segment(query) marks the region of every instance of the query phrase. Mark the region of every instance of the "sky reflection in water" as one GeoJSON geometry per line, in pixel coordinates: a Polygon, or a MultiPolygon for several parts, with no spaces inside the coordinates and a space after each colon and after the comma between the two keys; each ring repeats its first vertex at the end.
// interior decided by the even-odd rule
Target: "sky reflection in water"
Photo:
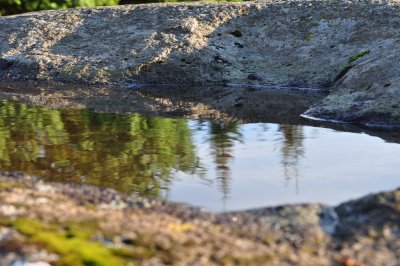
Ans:
{"type": "Polygon", "coordinates": [[[213,124],[208,122],[163,118],[147,118],[137,115],[98,114],[83,110],[52,110],[4,101],[0,103],[0,171],[21,171],[40,176],[47,180],[84,183],[112,187],[124,192],[132,192],[148,196],[160,196],[175,201],[190,203],[214,211],[235,210],[289,203],[314,202],[334,204],[369,193],[396,188],[400,183],[399,167],[400,145],[386,142],[378,138],[362,134],[339,132],[329,129],[289,125],[267,124],[213,124]]]}

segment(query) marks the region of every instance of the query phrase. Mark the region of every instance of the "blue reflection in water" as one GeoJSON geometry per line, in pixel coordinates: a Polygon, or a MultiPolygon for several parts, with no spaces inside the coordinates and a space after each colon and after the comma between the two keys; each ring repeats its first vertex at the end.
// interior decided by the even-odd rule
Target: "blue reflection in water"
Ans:
{"type": "MultiPolygon", "coordinates": [[[[203,164],[208,166],[207,178],[214,181],[212,186],[206,186],[200,184],[188,176],[181,173],[178,181],[172,184],[168,198],[175,201],[186,202],[212,210],[217,211],[236,210],[290,203],[318,202],[328,204],[335,204],[373,192],[394,189],[400,185],[400,167],[399,169],[400,144],[388,143],[380,139],[363,134],[339,132],[331,129],[292,125],[264,124],[244,124],[236,127],[226,145],[222,145],[229,154],[228,159],[215,158],[216,145],[208,139],[213,139],[211,125],[205,129],[194,134],[194,141],[203,164]],[[218,162],[223,162],[224,169],[230,169],[222,173],[219,168],[218,162]]],[[[196,122],[190,122],[193,131],[197,128],[196,122]]]]}

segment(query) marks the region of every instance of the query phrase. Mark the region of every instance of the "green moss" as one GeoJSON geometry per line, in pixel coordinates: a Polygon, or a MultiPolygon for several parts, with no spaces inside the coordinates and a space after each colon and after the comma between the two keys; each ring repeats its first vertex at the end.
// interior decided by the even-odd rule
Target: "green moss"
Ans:
{"type": "Polygon", "coordinates": [[[8,181],[0,181],[0,189],[8,189],[13,188],[22,187],[22,184],[16,182],[8,181]]]}
{"type": "Polygon", "coordinates": [[[91,233],[87,228],[79,228],[79,224],[69,225],[62,230],[54,225],[46,225],[34,220],[26,219],[18,219],[11,223],[12,226],[25,235],[29,236],[29,240],[35,243],[42,244],[48,249],[60,255],[60,260],[56,265],[92,266],[113,265],[117,266],[121,265],[125,265],[124,261],[119,257],[110,249],[98,243],[89,240],[91,233]]]}
{"type": "Polygon", "coordinates": [[[361,57],[363,57],[365,55],[370,53],[370,50],[367,50],[363,51],[349,58],[348,62],[349,64],[361,57]]]}
{"type": "Polygon", "coordinates": [[[124,248],[112,248],[111,250],[113,254],[114,254],[120,257],[129,258],[133,258],[134,256],[132,254],[131,250],[124,248]]]}
{"type": "Polygon", "coordinates": [[[343,67],[343,68],[335,78],[334,80],[335,82],[340,79],[347,74],[347,72],[355,65],[351,64],[351,63],[361,57],[362,57],[367,54],[370,53],[370,50],[365,50],[349,58],[347,65],[343,67]]]}
{"type": "Polygon", "coordinates": [[[275,244],[276,240],[273,236],[267,236],[264,241],[264,243],[268,246],[273,246],[275,244]]]}
{"type": "Polygon", "coordinates": [[[227,255],[223,256],[220,260],[221,264],[226,265],[265,265],[273,259],[273,257],[269,255],[263,255],[250,257],[246,257],[236,256],[232,254],[233,255],[227,255]]]}
{"type": "Polygon", "coordinates": [[[304,35],[304,40],[309,41],[311,41],[313,37],[313,33],[312,32],[308,32],[308,33],[304,35]]]}
{"type": "Polygon", "coordinates": [[[95,205],[91,203],[87,203],[86,205],[86,209],[87,207],[89,210],[93,210],[97,207],[95,205]]]}
{"type": "Polygon", "coordinates": [[[137,247],[132,248],[134,249],[118,248],[114,248],[111,250],[116,256],[132,260],[132,259],[137,260],[144,260],[149,259],[156,256],[157,255],[157,251],[153,248],[149,247],[150,248],[139,246],[137,247]]]}
{"type": "Polygon", "coordinates": [[[347,72],[354,66],[351,64],[349,64],[345,66],[339,73],[335,78],[334,80],[335,82],[340,79],[347,74],[347,72]]]}
{"type": "Polygon", "coordinates": [[[365,90],[367,90],[367,91],[372,89],[372,85],[370,85],[366,87],[365,90]]]}

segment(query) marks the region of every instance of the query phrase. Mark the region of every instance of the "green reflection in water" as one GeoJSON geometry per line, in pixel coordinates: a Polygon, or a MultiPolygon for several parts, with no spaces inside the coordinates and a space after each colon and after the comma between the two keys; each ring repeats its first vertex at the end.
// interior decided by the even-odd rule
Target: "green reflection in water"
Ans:
{"type": "MultiPolygon", "coordinates": [[[[220,193],[224,202],[230,197],[233,158],[238,144],[244,142],[246,131],[238,123],[216,124],[197,120],[192,127],[186,119],[154,118],[147,118],[137,114],[127,115],[94,113],[87,110],[56,110],[38,107],[30,107],[24,104],[0,100],[0,171],[21,171],[53,181],[83,183],[115,188],[120,191],[155,197],[166,195],[177,172],[181,171],[203,179],[206,174],[205,167],[200,164],[199,156],[212,156],[212,163],[207,168],[215,168],[215,174],[207,173],[208,177],[215,180],[207,180],[210,185],[215,184],[220,193]],[[191,133],[196,131],[203,131],[210,150],[205,154],[197,152],[191,133]]],[[[277,129],[281,136],[278,142],[282,159],[281,166],[286,181],[295,179],[297,184],[299,176],[298,164],[304,155],[303,138],[303,130],[302,126],[279,125],[277,129]]],[[[264,124],[261,131],[271,131],[264,124]]]]}
{"type": "Polygon", "coordinates": [[[166,189],[175,171],[181,171],[200,175],[205,172],[200,166],[192,140],[191,133],[186,120],[182,119],[154,118],[147,118],[137,115],[98,114],[84,110],[55,110],[28,106],[24,104],[0,101],[0,170],[5,171],[23,171],[32,175],[37,175],[52,181],[67,181],[112,187],[124,192],[134,192],[148,196],[160,196],[161,190],[166,189]]]}

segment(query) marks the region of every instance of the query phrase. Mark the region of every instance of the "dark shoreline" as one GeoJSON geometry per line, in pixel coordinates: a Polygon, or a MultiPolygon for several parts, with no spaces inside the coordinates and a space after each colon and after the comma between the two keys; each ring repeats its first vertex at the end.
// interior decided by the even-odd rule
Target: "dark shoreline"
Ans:
{"type": "Polygon", "coordinates": [[[321,119],[307,119],[302,116],[310,106],[318,105],[326,96],[327,91],[313,90],[308,91],[293,89],[256,89],[252,86],[234,87],[226,86],[192,87],[184,85],[172,86],[163,84],[151,86],[141,86],[137,88],[130,88],[125,86],[105,85],[74,85],[51,82],[11,82],[0,81],[0,98],[25,103],[34,106],[40,106],[57,109],[81,109],[86,108],[95,112],[108,113],[119,113],[123,114],[138,113],[145,116],[153,117],[157,116],[164,117],[196,119],[204,119],[219,123],[237,122],[242,123],[277,123],[331,128],[340,131],[359,133],[364,133],[381,138],[389,142],[400,143],[400,128],[384,126],[368,126],[362,123],[337,121],[328,121],[321,119]]]}

